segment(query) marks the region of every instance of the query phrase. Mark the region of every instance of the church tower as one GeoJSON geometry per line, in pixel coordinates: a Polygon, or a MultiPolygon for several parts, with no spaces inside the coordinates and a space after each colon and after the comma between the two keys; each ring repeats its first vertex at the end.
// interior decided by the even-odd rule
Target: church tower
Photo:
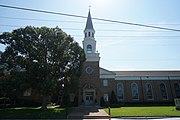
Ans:
{"type": "Polygon", "coordinates": [[[99,53],[96,52],[96,42],[94,37],[95,31],[93,27],[92,21],[91,17],[90,10],[89,11],[88,16],[85,29],[84,32],[83,48],[86,54],[86,61],[98,61],[100,60],[99,53]]]}
{"type": "Polygon", "coordinates": [[[99,87],[100,89],[101,81],[100,83],[99,68],[99,61],[100,59],[99,54],[96,50],[96,42],[94,36],[95,32],[92,21],[90,11],[90,9],[88,15],[87,19],[86,24],[84,31],[84,39],[82,42],[83,44],[83,48],[86,56],[86,60],[83,65],[83,69],[82,74],[80,78],[80,82],[79,99],[79,104],[90,105],[101,102],[100,101],[100,97],[101,93],[99,87]]]}

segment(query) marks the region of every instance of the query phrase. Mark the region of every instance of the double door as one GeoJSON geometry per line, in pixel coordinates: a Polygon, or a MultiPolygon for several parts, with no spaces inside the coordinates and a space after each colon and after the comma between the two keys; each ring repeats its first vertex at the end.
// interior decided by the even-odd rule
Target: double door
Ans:
{"type": "Polygon", "coordinates": [[[86,92],[85,95],[85,105],[90,105],[94,104],[94,92],[86,92]]]}

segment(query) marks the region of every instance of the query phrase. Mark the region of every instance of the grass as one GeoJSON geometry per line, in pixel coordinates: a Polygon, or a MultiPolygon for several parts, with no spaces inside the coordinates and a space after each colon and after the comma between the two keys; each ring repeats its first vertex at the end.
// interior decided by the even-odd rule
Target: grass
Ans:
{"type": "Polygon", "coordinates": [[[41,110],[40,107],[18,107],[16,108],[12,108],[0,109],[0,119],[28,119],[26,118],[31,119],[51,119],[49,118],[54,119],[65,119],[67,114],[66,112],[70,113],[73,109],[72,108],[68,108],[67,111],[63,108],[55,108],[49,107],[48,110],[41,110]]]}
{"type": "MultiPolygon", "coordinates": [[[[156,117],[161,116],[162,118],[162,116],[166,117],[164,116],[180,116],[180,111],[176,110],[175,107],[176,106],[151,106],[145,107],[141,106],[143,107],[125,107],[115,108],[111,108],[111,117],[137,117],[135,116],[143,117],[158,116],[156,117]]],[[[105,108],[105,110],[108,114],[108,108],[105,108]]]]}

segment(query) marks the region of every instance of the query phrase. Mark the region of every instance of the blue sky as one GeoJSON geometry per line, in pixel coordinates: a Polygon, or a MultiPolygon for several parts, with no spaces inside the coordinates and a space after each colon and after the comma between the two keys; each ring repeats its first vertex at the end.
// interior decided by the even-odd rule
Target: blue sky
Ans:
{"type": "MultiPolygon", "coordinates": [[[[179,65],[180,57],[180,32],[161,30],[120,24],[116,23],[112,23],[93,20],[93,24],[96,32],[95,34],[95,38],[97,42],[97,49],[100,54],[101,59],[100,62],[100,66],[106,69],[111,70],[176,70],[180,70],[180,63],[179,65]]],[[[91,15],[92,17],[108,19],[120,21],[130,22],[157,26],[166,27],[176,29],[180,29],[180,1],[178,0],[1,0],[0,4],[23,7],[58,12],[78,15],[87,16],[88,12],[89,6],[91,6],[91,15]]],[[[40,13],[19,10],[4,8],[0,7],[0,32],[10,32],[14,29],[25,26],[30,25],[38,27],[43,26],[54,27],[58,26],[63,29],[66,33],[74,37],[74,38],[82,47],[82,41],[84,37],[83,30],[85,26],[86,19],[63,16],[40,13]],[[37,19],[37,20],[29,20],[16,19],[14,18],[37,19]],[[49,21],[38,21],[38,20],[51,20],[49,21]]],[[[4,51],[4,47],[0,45],[0,50],[4,51]]]]}

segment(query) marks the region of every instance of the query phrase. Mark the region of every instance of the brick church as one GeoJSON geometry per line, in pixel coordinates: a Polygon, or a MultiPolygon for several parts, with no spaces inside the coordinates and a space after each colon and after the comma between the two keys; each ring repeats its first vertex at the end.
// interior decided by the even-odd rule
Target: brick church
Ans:
{"type": "Polygon", "coordinates": [[[79,104],[89,105],[96,104],[94,103],[100,104],[100,99],[104,98],[105,101],[109,101],[112,90],[114,92],[117,98],[118,102],[139,102],[143,103],[148,102],[173,102],[175,98],[180,98],[180,71],[165,71],[167,70],[161,71],[110,71],[100,67],[99,65],[100,59],[99,53],[96,50],[96,42],[94,36],[95,32],[92,21],[90,11],[89,11],[85,29],[84,32],[83,48],[85,52],[86,56],[86,61],[84,62],[82,74],[80,78],[79,95],[79,104]]]}

